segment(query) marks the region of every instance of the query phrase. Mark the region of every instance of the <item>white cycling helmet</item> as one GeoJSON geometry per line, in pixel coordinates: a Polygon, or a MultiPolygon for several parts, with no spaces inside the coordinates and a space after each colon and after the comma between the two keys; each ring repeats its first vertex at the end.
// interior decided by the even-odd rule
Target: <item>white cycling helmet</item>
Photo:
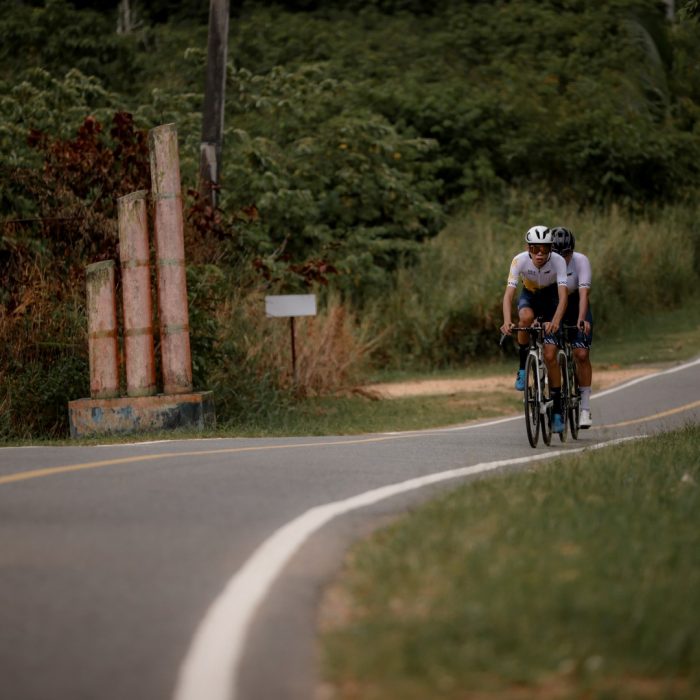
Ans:
{"type": "Polygon", "coordinates": [[[551,230],[547,227],[542,225],[537,225],[532,227],[526,232],[525,241],[529,244],[547,244],[551,245],[553,243],[551,230]]]}

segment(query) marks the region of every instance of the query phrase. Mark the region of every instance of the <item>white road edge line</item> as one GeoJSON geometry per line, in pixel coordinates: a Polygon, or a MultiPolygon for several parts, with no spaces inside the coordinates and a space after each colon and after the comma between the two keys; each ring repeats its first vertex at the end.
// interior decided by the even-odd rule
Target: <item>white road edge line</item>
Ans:
{"type": "Polygon", "coordinates": [[[237,691],[237,675],[247,633],[256,611],[285,565],[310,536],[331,520],[351,511],[374,504],[384,499],[447,480],[483,473],[507,466],[528,463],[605,447],[647,437],[642,435],[615,439],[591,446],[541,453],[531,456],[478,464],[419,477],[368,491],[346,499],[311,508],[279,529],[260,545],[231,579],[210,607],[198,628],[181,667],[173,696],[174,700],[235,700],[237,691]]]}
{"type": "Polygon", "coordinates": [[[687,369],[696,365],[700,365],[700,358],[674,367],[651,374],[645,375],[608,389],[591,395],[591,400],[596,399],[627,388],[633,385],[656,378],[687,369]]]}
{"type": "MultiPolygon", "coordinates": [[[[591,395],[592,400],[617,392],[639,383],[662,376],[684,370],[700,364],[700,358],[693,360],[671,368],[639,377],[618,385],[591,395]]],[[[435,433],[464,431],[479,428],[487,427],[517,420],[522,420],[522,414],[519,414],[507,417],[491,420],[487,422],[480,422],[444,428],[437,428],[424,430],[408,431],[404,432],[417,434],[429,432],[435,433]]],[[[389,435],[401,435],[403,432],[388,432],[382,434],[389,435]]]]}

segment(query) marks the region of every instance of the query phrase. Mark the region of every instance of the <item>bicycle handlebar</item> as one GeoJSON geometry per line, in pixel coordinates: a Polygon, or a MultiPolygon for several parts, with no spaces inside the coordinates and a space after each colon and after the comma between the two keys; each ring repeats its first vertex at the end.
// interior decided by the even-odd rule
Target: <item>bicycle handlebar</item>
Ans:
{"type": "MultiPolygon", "coordinates": [[[[541,319],[537,319],[533,325],[526,327],[512,325],[510,328],[511,333],[518,332],[526,332],[530,334],[544,334],[544,323],[541,319]]],[[[585,327],[584,321],[582,321],[577,325],[573,325],[563,324],[558,331],[559,334],[566,330],[572,330],[583,331],[585,327]]],[[[501,333],[499,343],[499,347],[502,347],[505,340],[508,336],[507,334],[501,333]]]]}
{"type": "Polygon", "coordinates": [[[510,327],[511,332],[520,332],[537,333],[537,334],[545,332],[544,326],[540,325],[534,326],[523,327],[515,326],[510,327]]]}

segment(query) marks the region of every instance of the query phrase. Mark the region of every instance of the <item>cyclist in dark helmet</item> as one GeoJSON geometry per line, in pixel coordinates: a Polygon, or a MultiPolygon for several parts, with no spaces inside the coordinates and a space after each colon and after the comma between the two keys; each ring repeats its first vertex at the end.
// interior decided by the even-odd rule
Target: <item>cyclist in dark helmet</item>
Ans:
{"type": "MultiPolygon", "coordinates": [[[[503,299],[503,324],[500,330],[507,335],[512,335],[512,306],[519,279],[522,278],[523,286],[518,302],[519,327],[528,327],[540,316],[544,321],[544,359],[546,364],[553,403],[552,430],[560,434],[564,428],[564,420],[561,410],[561,376],[556,357],[556,333],[561,325],[568,299],[565,260],[553,250],[551,230],[547,226],[538,225],[530,228],[525,235],[527,250],[515,256],[512,260],[507,284],[503,299]]],[[[529,347],[527,332],[518,332],[520,364],[515,384],[517,390],[524,391],[526,382],[525,365],[529,347]]]]}
{"type": "Polygon", "coordinates": [[[553,250],[560,254],[567,262],[567,272],[568,303],[563,321],[564,325],[576,325],[579,329],[572,344],[581,397],[579,426],[584,429],[590,428],[592,423],[590,404],[592,377],[592,368],[590,360],[590,349],[592,342],[592,332],[593,320],[590,305],[591,267],[588,257],[581,253],[575,251],[575,238],[572,232],[564,227],[553,227],[552,232],[553,250]]]}

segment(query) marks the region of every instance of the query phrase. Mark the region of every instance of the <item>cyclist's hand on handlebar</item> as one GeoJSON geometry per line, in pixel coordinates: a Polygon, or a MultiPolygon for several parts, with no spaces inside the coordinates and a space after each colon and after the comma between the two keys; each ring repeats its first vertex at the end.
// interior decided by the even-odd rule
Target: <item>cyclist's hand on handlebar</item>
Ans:
{"type": "Polygon", "coordinates": [[[579,330],[585,334],[586,335],[590,335],[591,323],[585,320],[581,320],[580,322],[579,320],[578,326],[579,330]]]}
{"type": "Polygon", "coordinates": [[[510,335],[512,334],[512,330],[511,330],[514,326],[515,325],[511,322],[507,322],[509,323],[504,323],[500,328],[501,333],[505,335],[510,335]]]}
{"type": "Polygon", "coordinates": [[[545,333],[550,334],[555,334],[559,330],[560,324],[553,320],[552,321],[544,323],[544,327],[545,333]]]}

